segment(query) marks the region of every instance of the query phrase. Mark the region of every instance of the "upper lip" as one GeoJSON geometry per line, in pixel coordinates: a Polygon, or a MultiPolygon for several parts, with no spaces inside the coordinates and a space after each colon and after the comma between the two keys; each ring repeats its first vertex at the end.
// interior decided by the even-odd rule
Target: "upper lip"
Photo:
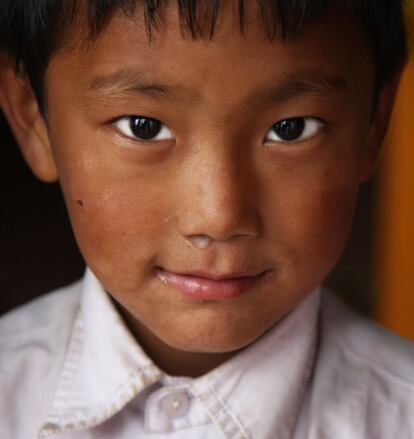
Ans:
{"type": "Polygon", "coordinates": [[[215,273],[203,270],[181,271],[166,270],[160,267],[157,268],[180,276],[189,276],[209,279],[218,281],[223,280],[227,280],[248,277],[255,277],[264,274],[270,270],[252,271],[234,271],[223,273],[215,273]]]}

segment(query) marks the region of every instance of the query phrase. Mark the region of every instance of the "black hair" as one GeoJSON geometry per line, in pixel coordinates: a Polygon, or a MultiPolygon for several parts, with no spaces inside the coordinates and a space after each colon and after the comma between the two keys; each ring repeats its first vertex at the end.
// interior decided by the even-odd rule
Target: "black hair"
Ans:
{"type": "MultiPolygon", "coordinates": [[[[87,18],[91,38],[96,37],[116,10],[122,10],[126,15],[132,16],[139,7],[144,15],[149,37],[152,29],[157,28],[159,15],[162,6],[175,0],[1,0],[0,9],[0,48],[10,56],[19,71],[27,75],[41,107],[43,107],[42,84],[44,75],[52,55],[59,49],[70,26],[81,13],[87,18]]],[[[403,0],[255,0],[258,4],[265,34],[270,38],[276,38],[276,29],[280,29],[284,38],[293,38],[298,35],[306,25],[317,17],[325,8],[338,6],[360,22],[375,54],[378,86],[389,80],[401,66],[407,55],[407,50],[402,7],[403,0]]],[[[212,38],[220,8],[224,0],[176,0],[182,31],[191,38],[207,37],[212,38]],[[206,25],[208,30],[205,36],[206,25]]],[[[243,34],[245,2],[250,0],[232,0],[238,3],[240,30],[243,34]]]]}

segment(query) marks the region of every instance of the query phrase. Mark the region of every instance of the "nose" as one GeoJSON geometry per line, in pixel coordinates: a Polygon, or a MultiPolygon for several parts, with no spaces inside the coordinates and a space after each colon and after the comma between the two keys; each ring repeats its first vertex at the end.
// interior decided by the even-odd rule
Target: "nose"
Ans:
{"type": "Polygon", "coordinates": [[[254,174],[252,166],[236,154],[222,153],[213,153],[200,156],[196,154],[184,165],[185,169],[182,192],[183,196],[180,202],[180,215],[179,219],[181,234],[197,248],[204,248],[214,241],[221,242],[236,238],[243,239],[250,239],[258,236],[260,232],[260,219],[254,174]]]}

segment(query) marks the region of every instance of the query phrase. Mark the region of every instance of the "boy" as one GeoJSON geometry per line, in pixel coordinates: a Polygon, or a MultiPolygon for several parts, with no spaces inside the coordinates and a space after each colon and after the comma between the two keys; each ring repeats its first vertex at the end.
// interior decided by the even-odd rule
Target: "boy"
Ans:
{"type": "Polygon", "coordinates": [[[3,46],[15,68],[8,66],[2,74],[3,110],[32,171],[45,182],[59,179],[80,249],[89,267],[83,281],[40,299],[2,318],[0,325],[1,438],[45,438],[316,438],[409,438],[414,436],[414,350],[412,345],[354,316],[318,287],[340,257],[347,238],[360,182],[370,177],[385,132],[406,52],[399,1],[180,1],[40,1],[3,2],[3,46]]]}

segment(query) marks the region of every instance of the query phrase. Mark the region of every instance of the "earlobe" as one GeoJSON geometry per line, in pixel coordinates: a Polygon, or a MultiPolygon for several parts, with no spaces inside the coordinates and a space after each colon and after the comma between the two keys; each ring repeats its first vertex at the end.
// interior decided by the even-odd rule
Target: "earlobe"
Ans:
{"type": "Polygon", "coordinates": [[[370,179],[374,173],[376,168],[377,160],[379,153],[379,148],[375,147],[370,147],[365,151],[365,155],[363,161],[360,171],[359,181],[362,183],[370,179]]]}
{"type": "Polygon", "coordinates": [[[18,74],[10,66],[2,72],[1,81],[2,96],[1,101],[2,108],[19,146],[26,161],[35,175],[40,179],[46,182],[53,182],[57,180],[57,171],[49,139],[47,127],[44,119],[40,111],[34,94],[27,80],[18,74]]]}

